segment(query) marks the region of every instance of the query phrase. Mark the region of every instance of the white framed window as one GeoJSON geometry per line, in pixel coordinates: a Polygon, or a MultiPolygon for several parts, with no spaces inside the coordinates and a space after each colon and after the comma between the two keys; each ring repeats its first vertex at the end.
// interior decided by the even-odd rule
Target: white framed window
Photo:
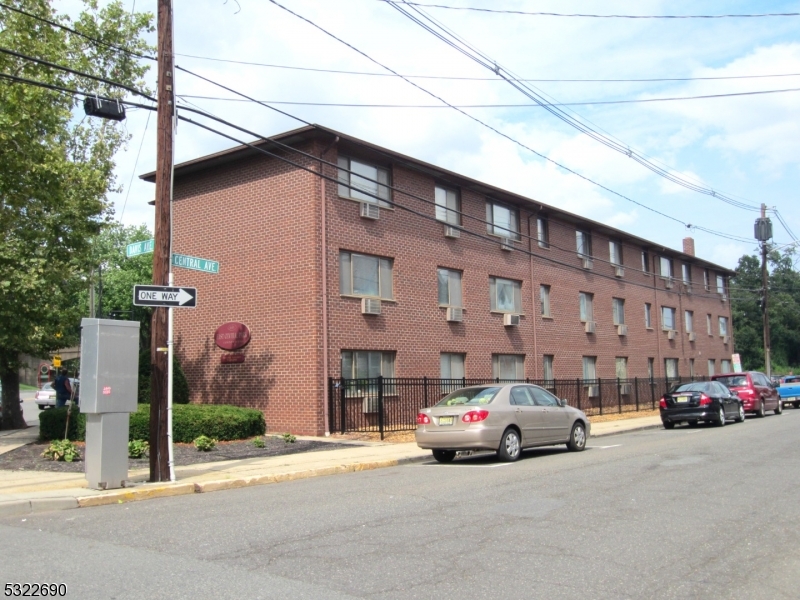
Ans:
{"type": "Polygon", "coordinates": [[[671,259],[667,257],[661,256],[659,259],[659,265],[660,269],[659,273],[661,277],[668,278],[673,278],[673,264],[671,259]]]}
{"type": "Polygon", "coordinates": [[[719,319],[719,335],[724,336],[728,335],[728,318],[720,316],[719,319]]]}
{"type": "Polygon", "coordinates": [[[618,379],[626,380],[628,377],[628,357],[615,357],[615,374],[618,379]]]}
{"type": "Polygon", "coordinates": [[[596,366],[597,356],[582,356],[582,372],[584,380],[596,380],[596,366]]]}
{"type": "Polygon", "coordinates": [[[729,373],[733,371],[731,361],[727,359],[722,359],[721,362],[721,372],[725,373],[729,373]]]}
{"type": "Polygon", "coordinates": [[[620,298],[612,298],[612,307],[613,325],[621,325],[625,324],[625,300],[620,298]]]}
{"type": "Polygon", "coordinates": [[[338,156],[338,195],[347,198],[364,202],[375,203],[385,207],[390,207],[389,170],[344,156],[338,156]]]}
{"type": "Polygon", "coordinates": [[[726,290],[725,283],[725,277],[722,275],[716,275],[716,283],[717,293],[721,295],[725,294],[726,290]]]}
{"type": "MultiPolygon", "coordinates": [[[[374,379],[380,376],[391,379],[395,379],[395,353],[383,351],[358,351],[349,350],[341,352],[341,378],[359,380],[374,379]]],[[[377,388],[365,381],[346,385],[346,396],[359,396],[369,393],[375,393],[377,388]]],[[[384,394],[396,394],[395,386],[387,383],[384,387],[384,394]]]]}
{"type": "Polygon", "coordinates": [[[679,360],[676,358],[665,358],[665,369],[666,377],[670,379],[674,379],[678,378],[679,374],[678,366],[679,360]]]}
{"type": "Polygon", "coordinates": [[[641,253],[642,271],[646,274],[650,273],[650,267],[649,252],[645,250],[642,250],[641,253]]]}
{"type": "Polygon", "coordinates": [[[460,216],[460,201],[458,193],[454,190],[437,185],[435,188],[435,215],[437,220],[453,225],[460,225],[461,221],[460,216]]]}
{"type": "Polygon", "coordinates": [[[516,314],[521,314],[521,282],[497,277],[490,277],[490,307],[492,311],[516,314]]]}
{"type": "Polygon", "coordinates": [[[667,330],[676,330],[676,322],[675,318],[676,314],[676,309],[669,307],[662,307],[662,329],[667,330]]]}
{"type": "Polygon", "coordinates": [[[623,265],[622,250],[622,245],[619,241],[609,240],[609,260],[611,264],[616,265],[623,265]]]}
{"type": "Polygon", "coordinates": [[[689,360],[689,369],[690,373],[689,374],[692,379],[695,377],[695,359],[691,358],[689,360]]]}
{"type": "Polygon", "coordinates": [[[687,263],[682,263],[682,280],[684,284],[690,285],[692,281],[691,272],[691,265],[687,263]]]}
{"type": "MultiPolygon", "coordinates": [[[[440,353],[440,378],[446,380],[462,380],[465,376],[465,355],[458,353],[440,353]]],[[[462,381],[448,381],[442,383],[442,392],[448,392],[460,388],[462,385],[462,381]]]]}
{"type": "Polygon", "coordinates": [[[655,360],[653,357],[649,357],[648,360],[647,367],[648,377],[650,380],[654,379],[655,374],[654,370],[654,366],[655,360]]]}
{"type": "Polygon", "coordinates": [[[492,354],[492,360],[493,378],[498,378],[502,380],[524,380],[524,355],[504,354],[492,354]]]}
{"type": "Polygon", "coordinates": [[[486,201],[486,211],[487,231],[494,235],[515,240],[520,240],[519,221],[518,210],[489,200],[486,201]]]}
{"type": "Polygon", "coordinates": [[[345,295],[380,298],[387,300],[393,299],[392,269],[393,265],[392,259],[343,251],[340,251],[340,294],[345,295]]]}
{"type": "Polygon", "coordinates": [[[685,332],[694,332],[693,325],[693,311],[688,311],[688,309],[685,313],[685,332]]]}
{"type": "Polygon", "coordinates": [[[593,321],[593,294],[589,293],[579,292],[579,308],[580,320],[583,322],[593,321]]]}
{"type": "Polygon", "coordinates": [[[438,302],[440,306],[463,307],[462,296],[462,272],[451,269],[437,268],[438,302]]]}
{"type": "Polygon", "coordinates": [[[710,290],[710,276],[709,269],[704,269],[703,273],[704,285],[705,290],[708,291],[710,290]]]}
{"type": "Polygon", "coordinates": [[[647,329],[652,328],[652,305],[649,303],[645,303],[644,307],[645,325],[647,329]]]}
{"type": "Polygon", "coordinates": [[[708,336],[713,335],[712,328],[712,316],[711,314],[707,314],[707,320],[706,318],[707,324],[707,332],[708,336]]]}
{"type": "Polygon", "coordinates": [[[543,380],[550,381],[554,380],[554,355],[549,355],[545,354],[543,357],[543,380]]]}
{"type": "Polygon", "coordinates": [[[547,219],[543,217],[537,217],[537,236],[538,244],[540,248],[550,248],[549,237],[549,223],[547,219]]]}
{"type": "Polygon", "coordinates": [[[715,375],[715,360],[710,358],[707,362],[708,368],[708,375],[711,376],[715,375]]]}
{"type": "Polygon", "coordinates": [[[591,236],[589,232],[582,230],[576,230],[576,247],[578,255],[581,257],[592,258],[592,251],[591,236]]]}
{"type": "Polygon", "coordinates": [[[545,317],[551,317],[550,296],[551,286],[542,284],[540,287],[540,303],[541,315],[545,317]]]}

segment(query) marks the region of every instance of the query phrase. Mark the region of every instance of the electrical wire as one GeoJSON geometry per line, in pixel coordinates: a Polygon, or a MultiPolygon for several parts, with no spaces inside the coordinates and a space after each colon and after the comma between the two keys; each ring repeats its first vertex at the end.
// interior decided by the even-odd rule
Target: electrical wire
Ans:
{"type": "Polygon", "coordinates": [[[150,117],[153,112],[148,112],[145,126],[140,144],[130,178],[129,185],[120,215],[120,220],[121,222],[125,212],[133,181],[135,176],[139,160],[146,135],[149,124],[150,117]]]}

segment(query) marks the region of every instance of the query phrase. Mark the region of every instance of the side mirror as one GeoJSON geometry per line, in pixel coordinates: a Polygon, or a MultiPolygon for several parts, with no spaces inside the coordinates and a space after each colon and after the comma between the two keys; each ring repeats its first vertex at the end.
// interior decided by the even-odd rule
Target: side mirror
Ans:
{"type": "Polygon", "coordinates": [[[567,399],[562,399],[560,400],[561,406],[569,406],[568,401],[567,399]]]}

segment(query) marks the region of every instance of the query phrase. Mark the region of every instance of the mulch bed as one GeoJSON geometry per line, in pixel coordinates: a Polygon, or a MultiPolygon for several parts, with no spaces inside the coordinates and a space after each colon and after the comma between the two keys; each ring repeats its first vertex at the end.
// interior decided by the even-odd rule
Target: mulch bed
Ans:
{"type": "MultiPolygon", "coordinates": [[[[268,457],[352,447],[352,444],[342,444],[324,441],[297,440],[293,443],[285,443],[282,437],[264,436],[265,448],[258,448],[253,445],[252,440],[224,442],[218,442],[213,450],[206,452],[198,451],[193,444],[175,444],[173,449],[175,465],[179,466],[219,461],[268,457]]],[[[40,457],[50,443],[33,443],[0,455],[0,469],[17,471],[21,470],[63,472],[84,472],[84,461],[68,462],[54,461],[40,457]]],[[[129,459],[129,470],[149,468],[149,458],[145,457],[141,459],[129,459]]],[[[77,443],[82,457],[85,449],[83,443],[77,443]]]]}

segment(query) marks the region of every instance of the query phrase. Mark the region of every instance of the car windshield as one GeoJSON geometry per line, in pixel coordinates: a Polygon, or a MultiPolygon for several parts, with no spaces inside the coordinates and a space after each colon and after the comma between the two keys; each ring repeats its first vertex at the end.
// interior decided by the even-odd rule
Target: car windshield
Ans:
{"type": "Polygon", "coordinates": [[[707,382],[696,382],[690,383],[683,384],[673,387],[670,393],[693,392],[702,392],[706,391],[707,386],[707,382]]]}
{"type": "Polygon", "coordinates": [[[716,381],[720,382],[728,387],[736,387],[747,386],[747,375],[730,375],[732,376],[727,376],[716,378],[716,381]]]}
{"type": "Polygon", "coordinates": [[[500,387],[485,387],[481,388],[468,388],[455,391],[443,398],[436,406],[478,405],[482,405],[489,404],[494,398],[500,387]]]}

